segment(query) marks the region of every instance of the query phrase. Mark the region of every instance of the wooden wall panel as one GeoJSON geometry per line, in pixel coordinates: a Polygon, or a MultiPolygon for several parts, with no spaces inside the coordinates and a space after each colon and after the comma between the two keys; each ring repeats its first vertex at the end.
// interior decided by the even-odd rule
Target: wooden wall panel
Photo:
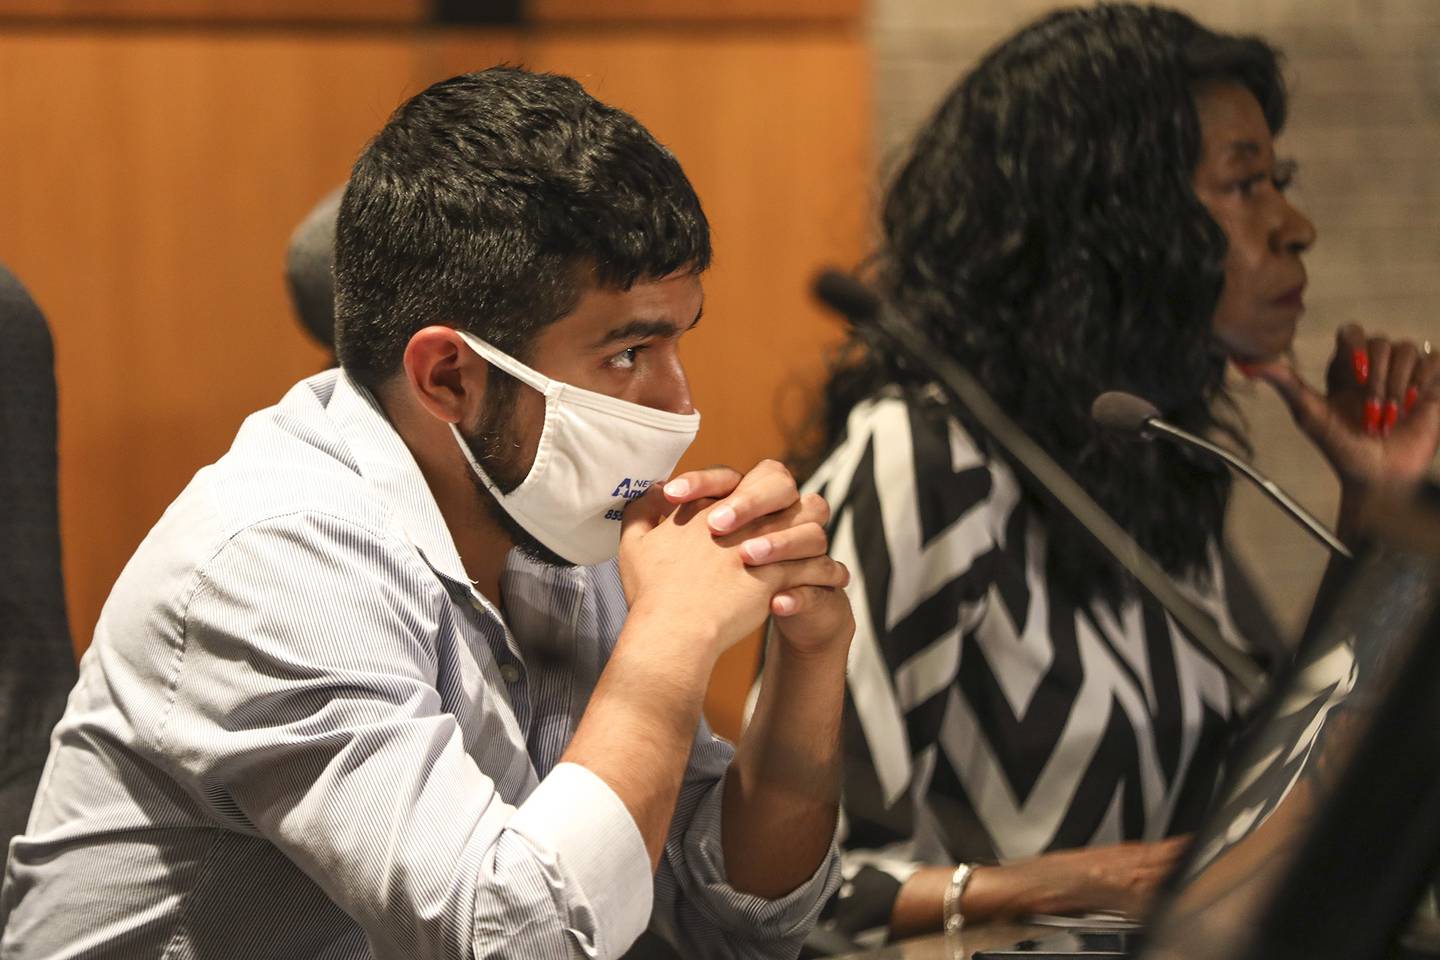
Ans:
{"type": "MultiPolygon", "coordinates": [[[[83,651],[110,586],[137,543],[197,468],[224,452],[245,414],[276,401],[288,385],[327,364],[323,352],[304,339],[292,315],[281,277],[285,244],[296,222],[324,192],[344,179],[356,153],[402,98],[439,76],[445,58],[424,38],[159,31],[107,33],[86,30],[0,34],[0,256],[27,285],[49,316],[56,341],[60,409],[61,513],[68,595],[76,646],[83,651]]],[[[477,64],[517,58],[514,37],[468,34],[449,43],[450,55],[477,64]]]]}
{"type": "Polygon", "coordinates": [[[528,0],[527,15],[538,22],[597,23],[671,23],[782,22],[857,22],[865,10],[865,0],[706,0],[603,0],[528,0]]]}
{"type": "Polygon", "coordinates": [[[82,20],[111,22],[202,21],[223,23],[248,22],[419,23],[429,16],[430,0],[6,0],[0,8],[0,20],[11,18],[52,21],[73,21],[82,20]]]}
{"type": "MultiPolygon", "coordinates": [[[[682,349],[703,425],[685,467],[723,462],[742,467],[785,453],[792,429],[809,413],[821,375],[824,349],[837,341],[841,329],[807,292],[814,273],[826,264],[852,265],[863,256],[870,196],[869,67],[864,44],[842,31],[705,35],[652,31],[639,35],[541,34],[525,39],[526,65],[576,75],[596,96],[632,112],[676,153],[697,188],[714,231],[715,262],[706,280],[706,317],[682,349]]],[[[753,639],[721,659],[706,710],[717,729],[732,736],[738,729],[741,705],[754,668],[757,645],[753,639]]]]}
{"type": "MultiPolygon", "coordinates": [[[[697,186],[713,225],[717,260],[707,280],[706,318],[685,349],[704,425],[688,466],[724,461],[742,466],[786,451],[788,431],[809,410],[824,348],[840,330],[807,296],[811,275],[824,263],[853,263],[863,254],[869,161],[869,69],[864,44],[849,28],[796,28],[780,32],[635,29],[623,32],[536,28],[522,36],[481,31],[379,31],[45,28],[0,31],[0,257],[27,283],[51,319],[56,341],[61,410],[61,513],[68,593],[77,649],[87,646],[99,608],[127,557],[195,470],[224,452],[242,418],[327,362],[294,323],[282,282],[283,251],[291,229],[319,196],[344,178],[357,151],[399,101],[433,79],[505,60],[575,74],[597,95],[632,111],[676,152],[697,186]]],[[[756,653],[753,641],[722,660],[708,707],[717,729],[733,735],[756,653]]]]}

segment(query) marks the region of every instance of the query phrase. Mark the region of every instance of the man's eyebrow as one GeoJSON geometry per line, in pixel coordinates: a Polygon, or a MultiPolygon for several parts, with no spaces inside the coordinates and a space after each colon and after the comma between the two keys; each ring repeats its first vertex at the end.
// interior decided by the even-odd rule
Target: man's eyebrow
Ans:
{"type": "MultiPolygon", "coordinates": [[[[619,342],[656,337],[667,337],[675,335],[681,331],[674,322],[667,319],[636,319],[608,331],[593,344],[593,348],[602,348],[619,342]]],[[[698,323],[703,313],[703,304],[693,320],[685,329],[691,329],[698,323]]]]}
{"type": "Polygon", "coordinates": [[[603,336],[594,342],[593,346],[598,348],[629,340],[672,336],[679,331],[673,321],[657,319],[636,319],[608,331],[603,336]]]}

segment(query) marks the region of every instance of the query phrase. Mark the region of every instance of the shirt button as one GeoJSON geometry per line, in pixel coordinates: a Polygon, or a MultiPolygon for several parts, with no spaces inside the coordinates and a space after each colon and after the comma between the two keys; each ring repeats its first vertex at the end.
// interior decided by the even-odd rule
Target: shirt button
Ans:
{"type": "Polygon", "coordinates": [[[506,682],[510,684],[516,683],[520,678],[520,670],[515,664],[507,663],[500,666],[500,671],[501,675],[506,682]]]}

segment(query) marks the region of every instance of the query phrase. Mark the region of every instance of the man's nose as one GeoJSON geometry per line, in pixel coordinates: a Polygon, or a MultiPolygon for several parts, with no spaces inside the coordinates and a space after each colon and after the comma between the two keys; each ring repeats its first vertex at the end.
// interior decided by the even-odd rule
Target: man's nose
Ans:
{"type": "Polygon", "coordinates": [[[655,381],[653,396],[647,397],[647,405],[673,413],[687,415],[695,411],[692,400],[689,382],[678,355],[673,355],[664,366],[663,374],[655,381]]]}

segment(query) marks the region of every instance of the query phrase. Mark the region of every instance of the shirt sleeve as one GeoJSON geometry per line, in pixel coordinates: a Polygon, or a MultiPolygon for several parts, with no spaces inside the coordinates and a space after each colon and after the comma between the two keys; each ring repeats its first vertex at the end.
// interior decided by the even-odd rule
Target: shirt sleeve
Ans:
{"type": "Polygon", "coordinates": [[[886,929],[900,888],[919,867],[935,861],[937,850],[919,851],[915,836],[925,814],[926,754],[936,749],[951,690],[959,670],[963,639],[984,617],[1000,541],[1021,531],[997,529],[996,520],[1009,514],[1018,493],[1005,472],[997,471],[939,403],[893,395],[861,403],[848,419],[846,436],[810,484],[832,504],[832,555],[850,569],[848,592],[858,622],[848,668],[843,748],[845,755],[842,856],[843,884],[826,907],[821,923],[851,938],[886,929]]]}
{"type": "MultiPolygon", "coordinates": [[[[573,764],[558,765],[517,808],[496,791],[500,771],[479,769],[466,746],[473,736],[504,736],[502,731],[463,731],[441,704],[439,688],[460,679],[442,675],[433,640],[455,607],[430,571],[408,550],[385,535],[327,515],[305,513],[267,521],[234,535],[206,566],[185,611],[168,707],[155,734],[157,752],[224,826],[264,837],[284,853],[362,928],[372,953],[379,958],[464,958],[499,955],[533,958],[617,957],[639,936],[649,918],[653,896],[649,863],[639,831],[621,801],[598,777],[573,764]]],[[[518,744],[509,763],[528,762],[518,744]]]]}
{"type": "Polygon", "coordinates": [[[722,841],[722,801],[725,775],[735,751],[729,743],[715,736],[702,719],[693,746],[655,885],[656,893],[654,926],[688,958],[794,958],[840,881],[838,854],[833,845],[812,876],[790,893],[773,900],[737,891],[727,880],[722,841]]]}

